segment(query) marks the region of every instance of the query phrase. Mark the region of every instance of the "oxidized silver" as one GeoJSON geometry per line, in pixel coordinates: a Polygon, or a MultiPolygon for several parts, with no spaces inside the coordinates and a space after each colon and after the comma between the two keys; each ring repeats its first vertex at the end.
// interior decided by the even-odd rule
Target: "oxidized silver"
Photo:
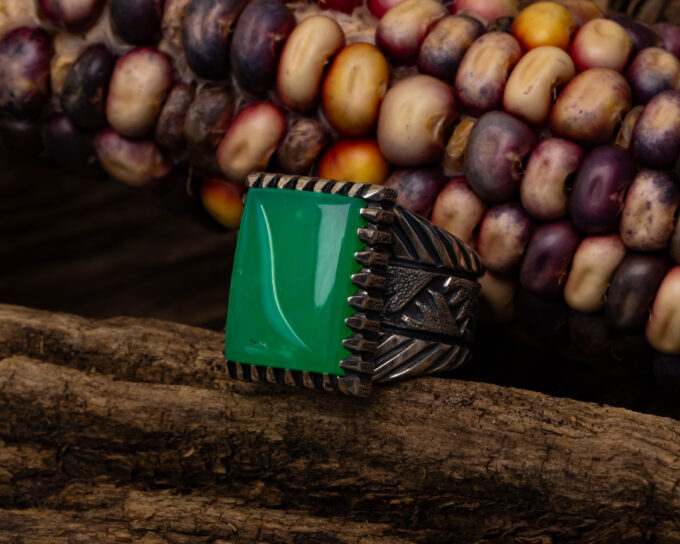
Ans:
{"type": "Polygon", "coordinates": [[[368,224],[356,233],[367,246],[354,257],[363,266],[351,279],[358,291],[347,300],[357,311],[345,321],[353,332],[342,344],[352,354],[339,363],[346,376],[337,376],[228,362],[229,372],[233,377],[250,381],[264,381],[340,392],[361,396],[369,396],[372,383],[387,383],[426,374],[445,372],[461,366],[470,359],[478,310],[480,286],[477,280],[483,273],[483,267],[475,252],[455,237],[424,219],[395,204],[397,193],[391,189],[376,185],[327,180],[311,177],[261,173],[254,173],[247,177],[247,186],[332,193],[364,199],[367,203],[360,213],[368,224]]]}

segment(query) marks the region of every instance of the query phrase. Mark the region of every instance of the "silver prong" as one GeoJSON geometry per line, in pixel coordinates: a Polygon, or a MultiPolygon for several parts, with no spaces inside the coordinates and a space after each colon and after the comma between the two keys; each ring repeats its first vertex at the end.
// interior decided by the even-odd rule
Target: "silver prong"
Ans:
{"type": "Polygon", "coordinates": [[[366,291],[359,290],[355,295],[348,297],[348,303],[357,310],[381,311],[383,307],[383,300],[379,298],[370,297],[366,291]]]}
{"type": "Polygon", "coordinates": [[[254,365],[250,365],[250,377],[251,381],[256,382],[260,382],[260,378],[258,370],[254,365]]]}
{"type": "Polygon", "coordinates": [[[343,340],[343,347],[348,350],[354,352],[374,353],[377,348],[377,342],[367,340],[359,333],[353,333],[350,337],[343,340]]]}
{"type": "Polygon", "coordinates": [[[340,367],[344,370],[348,370],[357,372],[363,374],[372,374],[374,370],[374,365],[372,362],[364,361],[360,356],[356,355],[351,355],[340,362],[340,367]]]}
{"type": "Polygon", "coordinates": [[[242,380],[244,380],[244,371],[243,367],[244,366],[239,363],[235,363],[236,375],[237,379],[242,380]]]}
{"type": "Polygon", "coordinates": [[[345,321],[346,325],[355,330],[366,330],[375,332],[379,332],[380,328],[380,322],[377,320],[373,320],[369,319],[365,314],[358,312],[348,317],[345,321]]]}
{"type": "Polygon", "coordinates": [[[363,250],[355,253],[355,260],[364,266],[387,266],[390,257],[385,253],[376,251],[375,248],[367,247],[363,250]]]}
{"type": "Polygon", "coordinates": [[[362,208],[360,211],[360,215],[368,221],[373,223],[390,224],[393,222],[395,215],[393,211],[389,210],[385,210],[381,208],[362,208]]]}
{"type": "Polygon", "coordinates": [[[374,225],[368,225],[365,227],[359,228],[357,234],[361,241],[370,244],[390,244],[392,240],[391,233],[379,229],[374,225]]]}
{"type": "Polygon", "coordinates": [[[386,277],[374,274],[368,269],[363,269],[352,275],[351,278],[352,283],[363,288],[373,288],[384,289],[386,285],[386,277]]]}
{"type": "Polygon", "coordinates": [[[266,370],[265,374],[267,382],[272,383],[278,383],[276,379],[276,376],[272,367],[267,367],[266,370]]]}

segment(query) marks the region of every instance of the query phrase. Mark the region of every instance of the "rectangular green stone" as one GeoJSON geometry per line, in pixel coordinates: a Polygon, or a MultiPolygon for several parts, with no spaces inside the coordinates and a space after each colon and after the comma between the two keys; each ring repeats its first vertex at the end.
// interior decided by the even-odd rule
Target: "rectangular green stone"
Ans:
{"type": "Polygon", "coordinates": [[[351,275],[360,268],[353,255],[366,245],[357,237],[357,230],[366,224],[359,212],[366,203],[361,199],[340,195],[281,189],[253,188],[248,191],[238,239],[230,290],[227,319],[225,357],[235,362],[344,376],[338,363],[350,354],[341,344],[351,333],[344,320],[355,312],[346,300],[358,290],[351,282],[351,275]]]}

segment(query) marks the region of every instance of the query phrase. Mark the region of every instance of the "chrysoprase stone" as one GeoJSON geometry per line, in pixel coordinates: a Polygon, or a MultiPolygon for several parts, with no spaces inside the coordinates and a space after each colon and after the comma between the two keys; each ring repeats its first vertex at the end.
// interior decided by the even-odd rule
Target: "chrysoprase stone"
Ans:
{"type": "Polygon", "coordinates": [[[229,298],[226,334],[226,358],[236,362],[344,376],[338,363],[350,354],[341,344],[352,332],[343,322],[354,312],[346,300],[358,289],[351,283],[351,275],[360,268],[353,255],[365,245],[358,239],[357,229],[366,224],[359,214],[365,202],[361,199],[339,195],[291,190],[254,188],[249,191],[244,209],[236,251],[229,298]]]}

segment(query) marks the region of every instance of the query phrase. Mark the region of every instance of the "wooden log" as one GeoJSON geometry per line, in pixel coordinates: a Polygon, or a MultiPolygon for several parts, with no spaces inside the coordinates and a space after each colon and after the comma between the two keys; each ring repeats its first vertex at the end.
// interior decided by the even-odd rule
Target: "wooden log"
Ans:
{"type": "MultiPolygon", "coordinates": [[[[487,384],[430,378],[377,389],[369,401],[263,384],[232,382],[221,369],[221,334],[152,320],[118,319],[96,322],[64,315],[6,306],[0,308],[0,410],[0,437],[5,443],[0,459],[14,459],[0,476],[6,488],[0,495],[0,527],[9,535],[33,528],[37,514],[57,524],[78,521],[85,511],[97,519],[97,504],[74,509],[58,501],[76,482],[107,483],[115,489],[143,490],[162,512],[165,498],[192,497],[227,497],[248,508],[239,519],[225,502],[223,523],[214,515],[204,534],[228,541],[226,524],[238,518],[245,541],[257,541],[255,527],[303,516],[308,527],[353,524],[368,543],[393,536],[412,542],[680,542],[680,423],[670,419],[487,384]],[[23,498],[5,491],[23,484],[23,498]]],[[[149,535],[173,542],[171,525],[150,526],[149,535]]],[[[123,507],[118,514],[121,523],[134,526],[134,512],[123,507]]]]}

